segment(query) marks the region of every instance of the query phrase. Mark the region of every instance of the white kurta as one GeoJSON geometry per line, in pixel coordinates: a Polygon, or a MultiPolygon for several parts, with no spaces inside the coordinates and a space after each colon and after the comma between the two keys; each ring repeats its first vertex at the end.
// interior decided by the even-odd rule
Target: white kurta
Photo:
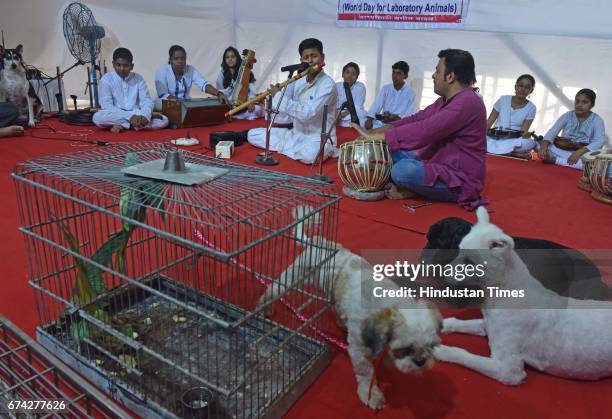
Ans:
{"type": "MultiPolygon", "coordinates": [[[[232,116],[232,118],[237,119],[243,119],[252,120],[260,118],[264,116],[264,111],[261,105],[255,105],[253,111],[249,111],[247,110],[238,114],[232,116]]],[[[235,84],[235,80],[232,80],[229,86],[226,88],[223,87],[223,70],[220,70],[216,82],[216,88],[220,91],[224,93],[227,98],[231,101],[234,93],[235,84]]],[[[257,95],[257,93],[255,90],[254,83],[250,82],[249,85],[248,99],[251,99],[257,95]]]]}
{"type": "Polygon", "coordinates": [[[544,139],[551,142],[548,149],[549,153],[555,158],[555,164],[582,170],[583,167],[582,160],[579,159],[577,163],[572,165],[566,162],[573,152],[560,149],[555,146],[553,141],[561,132],[563,137],[571,139],[582,144],[590,151],[596,151],[602,148],[606,139],[604,120],[594,112],[585,120],[581,122],[576,118],[575,111],[568,111],[560,117],[545,135],[544,139]]]}
{"type": "Polygon", "coordinates": [[[130,119],[133,115],[144,116],[150,121],[148,128],[156,129],[163,128],[168,125],[168,120],[164,115],[162,119],[152,119],[153,102],[150,96],[145,80],[137,73],[130,73],[126,79],[122,79],[114,70],[106,74],[100,79],[99,88],[99,100],[101,109],[93,115],[93,123],[100,127],[110,127],[116,125],[121,125],[125,130],[130,128],[130,119]]]}
{"type": "Polygon", "coordinates": [[[412,115],[416,113],[416,94],[408,83],[409,82],[405,82],[403,87],[396,91],[392,83],[383,86],[381,90],[378,94],[374,103],[366,115],[374,119],[374,129],[384,125],[384,123],[375,119],[375,115],[380,113],[387,112],[398,115],[402,118],[412,115]]]}
{"type": "MultiPolygon", "coordinates": [[[[305,76],[292,84],[296,85],[290,97],[287,93],[280,104],[279,110],[291,116],[293,121],[293,129],[277,128],[272,128],[270,135],[270,150],[279,152],[291,158],[308,164],[314,161],[319,151],[320,145],[322,122],[324,105],[328,104],[327,119],[327,129],[332,126],[336,110],[337,94],[335,83],[331,77],[321,71],[310,84],[305,76]]],[[[258,147],[265,147],[265,128],[257,128],[249,131],[248,136],[249,142],[258,147]]],[[[324,152],[324,158],[338,155],[335,127],[331,128],[331,138],[333,145],[327,143],[324,152]]],[[[273,103],[274,108],[278,105],[279,94],[274,96],[273,103]]]]}
{"type": "Polygon", "coordinates": [[[165,64],[158,69],[155,76],[155,83],[157,94],[155,101],[155,109],[161,110],[162,106],[162,100],[169,96],[173,96],[180,99],[187,99],[191,98],[190,91],[194,84],[203,92],[208,83],[197,69],[189,65],[186,66],[185,71],[181,79],[177,80],[172,68],[171,64],[165,64]]]}
{"type": "MultiPolygon", "coordinates": [[[[350,88],[360,125],[364,126],[366,119],[366,112],[364,105],[366,94],[366,87],[362,82],[356,81],[350,88]]],[[[343,82],[337,82],[336,85],[338,95],[337,108],[339,109],[346,100],[346,94],[343,82]]],[[[351,127],[352,125],[350,114],[340,119],[339,125],[345,127],[351,127]]]]}
{"type": "MultiPolygon", "coordinates": [[[[285,125],[288,124],[292,124],[293,120],[292,116],[280,110],[276,115],[274,119],[274,125],[281,124],[285,125]]],[[[285,93],[283,97],[283,103],[286,98],[294,97],[293,96],[295,86],[295,82],[285,86],[285,93]]],[[[281,96],[281,91],[275,95],[275,102],[273,103],[278,103],[278,101],[281,96]]],[[[267,116],[264,109],[264,116],[267,120],[267,116]]]]}
{"type": "MultiPolygon", "coordinates": [[[[536,106],[529,100],[525,106],[516,109],[512,108],[512,95],[505,95],[500,97],[494,105],[494,109],[499,113],[495,126],[500,129],[520,131],[525,121],[534,119],[536,112],[536,106]]],[[[536,144],[534,140],[527,138],[498,139],[493,137],[487,136],[487,152],[495,154],[508,154],[514,152],[522,153],[527,152],[534,148],[536,144]]]]}

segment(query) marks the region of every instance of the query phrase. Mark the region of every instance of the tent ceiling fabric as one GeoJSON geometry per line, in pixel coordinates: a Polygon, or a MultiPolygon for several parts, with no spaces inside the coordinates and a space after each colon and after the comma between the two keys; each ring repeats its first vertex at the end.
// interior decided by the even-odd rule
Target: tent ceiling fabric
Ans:
{"type": "MultiPolygon", "coordinates": [[[[258,90],[287,76],[278,71],[281,66],[298,62],[297,44],[304,38],[313,36],[322,40],[325,46],[327,72],[340,81],[342,66],[349,61],[357,62],[362,70],[360,78],[367,86],[367,105],[371,104],[380,85],[390,83],[391,63],[403,59],[411,65],[410,82],[417,93],[421,109],[434,100],[430,76],[437,60],[437,51],[449,47],[467,49],[475,56],[479,89],[489,110],[499,95],[512,94],[515,78],[522,73],[532,73],[538,81],[532,99],[538,108],[534,128],[540,132],[549,127],[560,114],[572,106],[573,96],[580,87],[591,87],[598,93],[596,109],[612,130],[612,85],[604,79],[607,69],[612,68],[612,33],[606,18],[612,15],[612,3],[602,0],[590,1],[588,7],[575,1],[531,0],[482,0],[470,2],[466,30],[386,30],[338,28],[335,24],[336,1],[329,0],[305,2],[300,0],[264,1],[231,0],[227,1],[197,0],[92,0],[85,2],[93,11],[98,23],[104,26],[107,34],[102,43],[102,56],[110,70],[112,51],[119,46],[129,47],[135,55],[135,70],[143,75],[152,90],[155,70],[166,61],[169,46],[176,43],[187,48],[189,63],[195,65],[211,83],[216,79],[223,51],[228,45],[256,50],[258,60],[254,70],[258,90]]],[[[56,66],[65,69],[75,62],[68,51],[61,31],[61,16],[68,1],[50,0],[22,0],[17,2],[3,2],[0,22],[9,48],[22,42],[26,61],[54,75],[56,66]]],[[[83,100],[86,72],[82,67],[67,73],[65,83],[67,94],[76,94],[83,100]]]]}

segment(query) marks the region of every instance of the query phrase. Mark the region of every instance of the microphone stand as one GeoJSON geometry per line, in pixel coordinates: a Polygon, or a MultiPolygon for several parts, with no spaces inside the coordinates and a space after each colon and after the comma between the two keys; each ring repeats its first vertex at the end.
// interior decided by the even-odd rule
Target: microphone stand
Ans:
{"type": "MultiPolygon", "coordinates": [[[[258,164],[270,166],[279,164],[279,161],[272,157],[269,150],[270,134],[276,116],[279,112],[280,105],[284,97],[286,89],[288,85],[284,85],[282,89],[278,103],[275,109],[272,109],[272,96],[270,95],[265,98],[265,105],[268,123],[266,127],[266,136],[265,151],[258,156],[255,161],[258,164]]],[[[291,70],[287,79],[291,79],[295,70],[291,70]]]]}
{"type": "Polygon", "coordinates": [[[324,105],[323,114],[320,147],[319,151],[312,164],[313,167],[316,162],[320,157],[319,166],[319,173],[309,176],[309,178],[317,180],[328,183],[333,183],[333,179],[323,174],[324,150],[327,141],[331,141],[331,131],[337,124],[341,116],[341,112],[346,106],[346,102],[336,111],[336,116],[334,121],[328,131],[327,126],[327,120],[328,104],[324,105]]]}
{"type": "Polygon", "coordinates": [[[274,118],[273,114],[276,115],[277,110],[273,112],[272,105],[272,96],[269,95],[264,99],[267,116],[268,123],[266,127],[266,134],[265,151],[256,157],[255,162],[261,165],[270,166],[279,164],[279,161],[272,157],[269,150],[270,140],[270,134],[274,118]]]}

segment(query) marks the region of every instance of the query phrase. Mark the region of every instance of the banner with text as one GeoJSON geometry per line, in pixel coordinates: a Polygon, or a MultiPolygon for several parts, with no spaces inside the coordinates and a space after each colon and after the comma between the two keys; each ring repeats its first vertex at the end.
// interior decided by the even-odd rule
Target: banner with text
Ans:
{"type": "Polygon", "coordinates": [[[445,1],[406,0],[338,0],[337,25],[343,27],[365,27],[387,29],[430,29],[434,28],[457,29],[463,29],[466,18],[469,0],[445,1]]]}

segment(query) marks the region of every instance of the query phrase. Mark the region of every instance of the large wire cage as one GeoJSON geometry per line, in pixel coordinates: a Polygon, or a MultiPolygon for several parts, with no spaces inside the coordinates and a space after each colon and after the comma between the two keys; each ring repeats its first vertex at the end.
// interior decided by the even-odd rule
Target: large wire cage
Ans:
{"type": "Polygon", "coordinates": [[[240,165],[183,151],[186,169],[211,169],[221,172],[212,179],[193,186],[124,174],[128,170],[163,160],[175,148],[161,143],[141,143],[103,147],[72,154],[40,158],[18,165],[13,173],[29,265],[29,282],[34,289],[38,318],[37,339],[143,416],[183,417],[193,415],[192,410],[205,409],[209,417],[276,417],[283,413],[327,365],[330,350],[319,333],[330,326],[331,284],[336,247],[338,196],[330,185],[315,180],[240,165]],[[282,295],[259,305],[259,299],[270,285],[282,290],[282,295]],[[281,273],[301,257],[310,259],[288,275],[281,273]],[[272,318],[265,317],[271,307],[277,307],[272,318]],[[329,240],[312,240],[315,235],[329,240]]]}

